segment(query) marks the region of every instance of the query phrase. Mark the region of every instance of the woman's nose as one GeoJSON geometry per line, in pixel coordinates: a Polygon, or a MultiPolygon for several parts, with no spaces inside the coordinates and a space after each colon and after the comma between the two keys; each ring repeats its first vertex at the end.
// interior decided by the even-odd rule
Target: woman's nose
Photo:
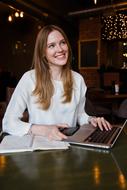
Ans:
{"type": "Polygon", "coordinates": [[[57,51],[62,51],[63,50],[61,46],[59,45],[57,45],[56,48],[57,51]]]}

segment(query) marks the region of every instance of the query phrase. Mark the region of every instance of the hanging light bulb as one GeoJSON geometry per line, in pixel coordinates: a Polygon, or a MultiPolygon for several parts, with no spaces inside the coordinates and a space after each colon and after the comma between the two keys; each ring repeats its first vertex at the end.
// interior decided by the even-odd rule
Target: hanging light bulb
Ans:
{"type": "Polygon", "coordinates": [[[15,17],[19,17],[19,12],[16,11],[15,13],[15,17]]]}
{"type": "Polygon", "coordinates": [[[11,22],[12,22],[12,16],[10,14],[8,17],[8,21],[11,22]]]}
{"type": "Polygon", "coordinates": [[[24,16],[24,12],[22,10],[20,13],[20,17],[23,18],[24,16]]]}
{"type": "Polygon", "coordinates": [[[94,4],[97,4],[97,0],[94,0],[94,4]]]}

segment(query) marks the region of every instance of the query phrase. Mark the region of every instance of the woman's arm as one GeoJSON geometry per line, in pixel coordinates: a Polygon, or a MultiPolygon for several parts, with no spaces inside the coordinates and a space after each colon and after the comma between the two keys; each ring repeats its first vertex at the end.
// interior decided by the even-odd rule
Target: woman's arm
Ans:
{"type": "Polygon", "coordinates": [[[67,136],[62,133],[61,130],[62,129],[64,129],[70,127],[66,124],[62,124],[50,125],[39,125],[33,124],[30,129],[29,132],[29,134],[40,135],[44,136],[51,140],[60,140],[67,139],[67,136]]]}
{"type": "Polygon", "coordinates": [[[6,110],[4,117],[2,121],[2,125],[3,131],[13,135],[23,136],[21,135],[27,134],[31,126],[31,123],[25,122],[20,119],[23,117],[24,112],[27,107],[28,98],[28,92],[26,89],[30,88],[29,83],[30,83],[29,80],[30,80],[26,74],[24,74],[22,78],[20,80],[13,93],[9,103],[6,110]]]}
{"type": "Polygon", "coordinates": [[[86,112],[85,111],[85,105],[86,99],[85,95],[86,91],[86,86],[83,80],[82,81],[81,87],[80,91],[81,95],[79,106],[78,120],[80,125],[82,125],[86,123],[90,123],[95,127],[99,127],[102,131],[103,129],[108,130],[110,130],[112,127],[110,123],[106,120],[105,121],[104,117],[94,117],[88,116],[86,112]]]}

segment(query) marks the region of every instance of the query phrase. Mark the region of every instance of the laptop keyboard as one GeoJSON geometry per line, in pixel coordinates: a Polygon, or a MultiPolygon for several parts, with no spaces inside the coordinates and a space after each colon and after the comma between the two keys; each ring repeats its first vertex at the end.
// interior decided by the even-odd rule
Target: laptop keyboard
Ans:
{"type": "MultiPolygon", "coordinates": [[[[107,143],[110,139],[114,133],[117,134],[118,134],[118,133],[120,130],[121,129],[117,127],[113,127],[112,129],[107,131],[105,130],[102,131],[98,128],[89,136],[84,140],[84,142],[88,142],[101,143],[107,143]]],[[[115,134],[115,137],[113,139],[117,136],[115,134]]]]}

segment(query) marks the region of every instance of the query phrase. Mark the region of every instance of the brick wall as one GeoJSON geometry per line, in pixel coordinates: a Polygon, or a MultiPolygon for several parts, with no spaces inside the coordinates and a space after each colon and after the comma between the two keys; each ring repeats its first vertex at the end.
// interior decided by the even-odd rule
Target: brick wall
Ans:
{"type": "MultiPolygon", "coordinates": [[[[99,63],[99,68],[102,65],[106,65],[106,55],[107,57],[106,50],[106,46],[104,40],[102,43],[101,38],[101,22],[99,17],[94,17],[96,18],[89,18],[80,20],[79,27],[79,40],[89,40],[98,39],[99,43],[98,51],[99,63]]],[[[82,74],[85,80],[88,87],[99,87],[100,85],[100,79],[98,71],[98,68],[79,68],[80,73],[82,74]]]]}

